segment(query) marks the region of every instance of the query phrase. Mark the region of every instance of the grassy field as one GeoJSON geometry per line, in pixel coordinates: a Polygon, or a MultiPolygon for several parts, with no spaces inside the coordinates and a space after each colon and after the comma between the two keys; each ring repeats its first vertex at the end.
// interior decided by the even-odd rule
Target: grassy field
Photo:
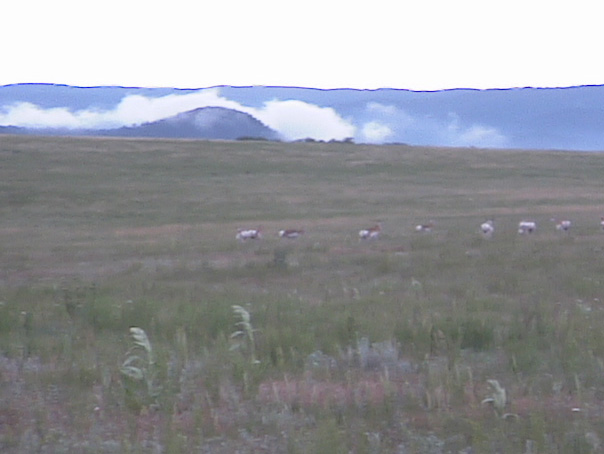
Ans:
{"type": "Polygon", "coordinates": [[[358,145],[338,143],[218,142],[0,136],[0,452],[140,453],[601,453],[604,436],[604,233],[599,222],[604,213],[604,154],[358,145]],[[263,240],[236,242],[236,229],[263,227],[263,240]],[[382,222],[382,235],[377,241],[358,241],[358,230],[382,222]],[[517,235],[517,224],[522,218],[538,222],[534,235],[517,235]],[[305,228],[305,234],[295,241],[277,237],[278,229],[305,228]],[[556,231],[551,218],[568,218],[574,222],[570,233],[556,231]],[[479,225],[493,218],[496,230],[491,240],[481,237],[479,225]],[[434,220],[433,232],[417,233],[414,225],[434,220]]]}

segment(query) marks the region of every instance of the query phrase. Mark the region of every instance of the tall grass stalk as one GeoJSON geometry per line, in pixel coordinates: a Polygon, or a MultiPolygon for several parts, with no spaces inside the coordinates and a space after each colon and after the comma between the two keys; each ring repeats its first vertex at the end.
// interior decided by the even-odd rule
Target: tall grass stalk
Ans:
{"type": "Polygon", "coordinates": [[[138,327],[130,327],[130,333],[133,345],[126,354],[126,358],[123,362],[120,368],[120,372],[123,378],[125,392],[129,403],[136,409],[142,408],[147,405],[157,405],[157,400],[161,392],[161,388],[157,383],[157,377],[158,371],[154,353],[151,343],[145,331],[138,327]],[[142,384],[143,393],[139,392],[142,384]]]}
{"type": "Polygon", "coordinates": [[[254,334],[255,330],[251,323],[251,315],[246,309],[238,305],[233,305],[232,308],[234,313],[240,320],[235,324],[239,329],[231,334],[231,339],[239,340],[231,347],[235,350],[245,348],[249,349],[250,360],[252,364],[260,364],[260,361],[256,357],[256,348],[254,334]]]}

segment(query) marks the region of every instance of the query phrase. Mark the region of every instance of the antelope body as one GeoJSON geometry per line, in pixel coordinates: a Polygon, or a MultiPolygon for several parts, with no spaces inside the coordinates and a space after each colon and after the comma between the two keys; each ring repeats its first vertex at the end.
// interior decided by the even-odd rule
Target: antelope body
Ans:
{"type": "Polygon", "coordinates": [[[535,232],[536,230],[536,223],[533,221],[520,221],[518,225],[518,233],[521,234],[530,234],[535,232]]]}
{"type": "Polygon", "coordinates": [[[252,239],[261,239],[262,237],[261,229],[259,228],[257,229],[239,229],[237,233],[236,238],[237,240],[244,241],[252,239]]]}
{"type": "Polygon", "coordinates": [[[425,224],[420,224],[415,227],[415,230],[418,232],[431,232],[434,226],[434,222],[432,221],[429,222],[425,224]]]}
{"type": "Polygon", "coordinates": [[[482,223],[480,227],[482,234],[486,237],[490,237],[492,236],[494,232],[494,228],[493,221],[491,220],[487,220],[486,222],[482,223]]]}
{"type": "Polygon", "coordinates": [[[304,234],[304,230],[292,229],[283,229],[278,232],[279,237],[290,239],[295,239],[299,237],[303,234],[304,234]]]}
{"type": "Polygon", "coordinates": [[[570,220],[561,220],[559,221],[555,219],[551,219],[555,222],[555,226],[556,230],[568,232],[569,231],[572,224],[570,220]]]}
{"type": "Polygon", "coordinates": [[[368,239],[376,239],[380,236],[381,228],[380,224],[378,224],[373,227],[365,229],[360,230],[359,233],[359,239],[363,240],[368,239]]]}

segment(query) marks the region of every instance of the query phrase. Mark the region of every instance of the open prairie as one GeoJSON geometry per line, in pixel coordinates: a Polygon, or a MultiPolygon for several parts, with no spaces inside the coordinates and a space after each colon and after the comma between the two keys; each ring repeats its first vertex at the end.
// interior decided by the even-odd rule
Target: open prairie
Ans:
{"type": "Polygon", "coordinates": [[[334,143],[225,142],[0,136],[0,451],[5,452],[403,453],[556,452],[602,452],[604,437],[604,231],[599,221],[604,214],[604,154],[594,153],[375,146],[334,143]],[[261,229],[261,240],[236,241],[239,229],[261,229]],[[360,241],[358,231],[380,223],[379,239],[360,241]],[[536,232],[519,236],[518,221],[536,221],[536,232]],[[280,229],[304,229],[298,239],[279,238],[280,229]],[[490,219],[496,229],[490,239],[481,234],[479,225],[490,219]],[[573,221],[569,232],[556,230],[554,219],[573,221]],[[434,222],[431,231],[417,232],[416,225],[434,222]]]}

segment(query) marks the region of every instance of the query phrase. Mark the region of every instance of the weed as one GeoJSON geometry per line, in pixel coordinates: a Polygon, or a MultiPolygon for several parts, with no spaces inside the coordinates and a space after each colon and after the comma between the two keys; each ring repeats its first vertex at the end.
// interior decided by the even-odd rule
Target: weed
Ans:
{"type": "Polygon", "coordinates": [[[235,316],[239,317],[240,321],[235,324],[239,329],[231,334],[230,338],[236,341],[232,346],[232,350],[248,350],[251,363],[254,364],[260,364],[260,361],[256,359],[256,345],[254,335],[255,330],[251,323],[251,316],[249,312],[241,306],[237,305],[232,306],[235,316]]]}
{"type": "Polygon", "coordinates": [[[148,406],[157,405],[161,389],[157,382],[158,368],[152,346],[144,330],[137,327],[130,327],[130,334],[134,345],[130,348],[126,354],[126,358],[123,362],[120,368],[127,406],[137,413],[148,406]]]}

